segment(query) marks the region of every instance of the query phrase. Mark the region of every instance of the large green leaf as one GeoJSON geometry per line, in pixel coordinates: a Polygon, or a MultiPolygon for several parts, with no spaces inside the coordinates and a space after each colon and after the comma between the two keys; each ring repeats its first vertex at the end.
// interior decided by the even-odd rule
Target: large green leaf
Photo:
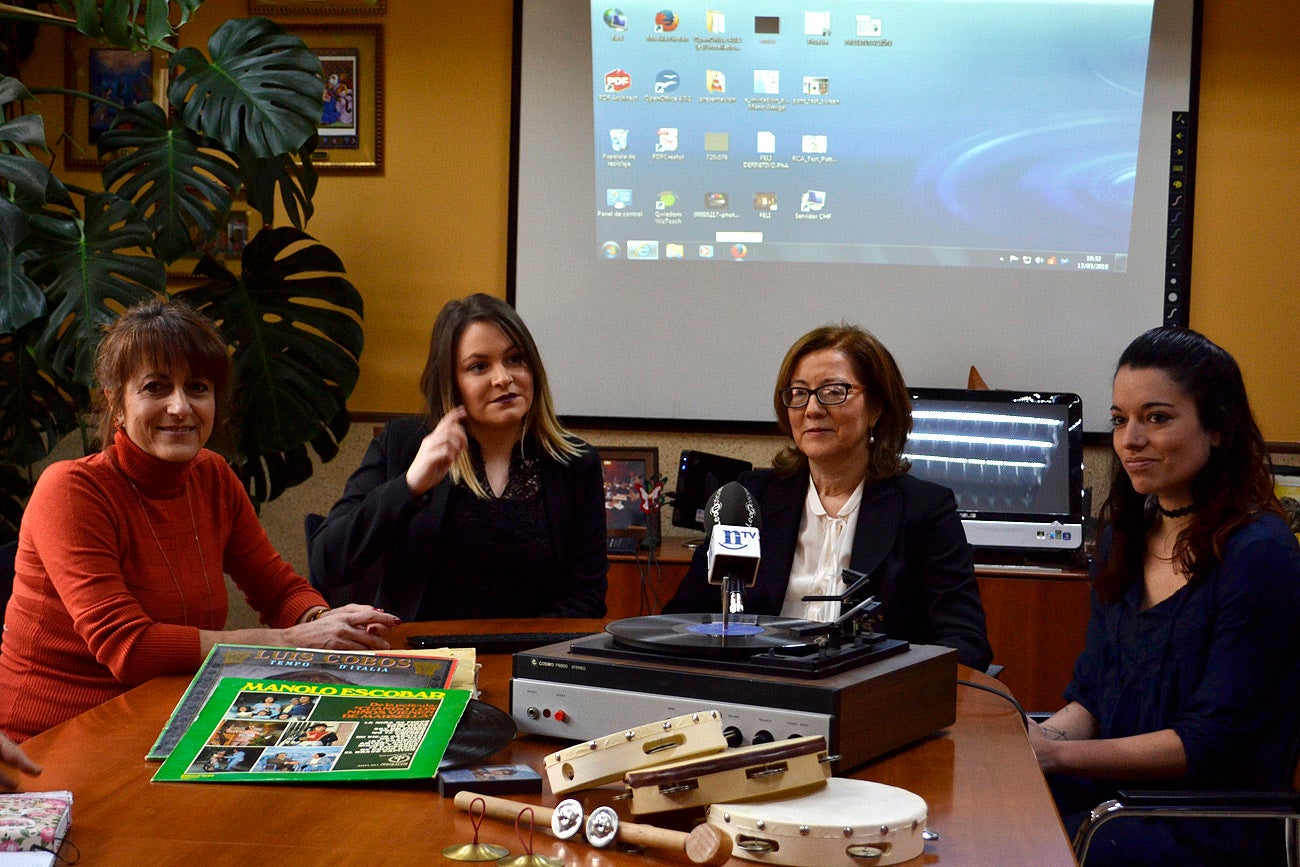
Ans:
{"type": "MultiPolygon", "coordinates": [[[[47,190],[51,188],[52,175],[44,164],[31,156],[32,149],[45,149],[44,120],[38,115],[17,114],[0,123],[0,179],[4,184],[0,197],[0,243],[12,250],[27,236],[29,230],[26,207],[39,207],[44,204],[47,190]]],[[[0,76],[0,110],[6,118],[16,110],[14,104],[31,97],[26,87],[15,78],[0,76]]]]}
{"type": "Polygon", "coordinates": [[[47,325],[37,344],[37,349],[49,362],[55,376],[88,386],[93,384],[93,363],[102,327],[116,318],[121,309],[165,291],[166,277],[164,262],[138,252],[152,244],[152,233],[130,203],[110,193],[97,193],[86,197],[84,218],[33,217],[33,226],[40,232],[44,258],[33,277],[44,284],[51,311],[47,325]]]}
{"type": "Polygon", "coordinates": [[[343,276],[343,267],[336,254],[296,228],[263,228],[247,246],[242,257],[242,279],[235,277],[207,256],[195,271],[209,278],[209,282],[177,292],[176,297],[212,317],[233,349],[238,397],[238,449],[244,461],[257,461],[261,456],[289,453],[318,437],[341,412],[359,374],[358,359],[364,343],[360,321],[364,304],[355,287],[343,276]]]}
{"type": "Polygon", "coordinates": [[[0,334],[13,334],[42,316],[46,310],[46,300],[41,288],[27,273],[26,265],[41,256],[41,250],[29,248],[16,253],[6,245],[0,245],[0,334]]]}
{"type": "Polygon", "coordinates": [[[231,19],[222,24],[207,43],[211,61],[193,47],[182,48],[170,61],[174,79],[167,94],[172,105],[181,108],[184,125],[216,140],[228,152],[264,158],[296,152],[317,132],[323,109],[323,89],[319,59],[298,37],[286,33],[276,24],[264,18],[231,19]]]}
{"type": "Polygon", "coordinates": [[[228,156],[205,146],[199,135],[184,127],[170,128],[166,114],[155,103],[142,103],[122,111],[99,143],[100,154],[120,152],[102,171],[106,188],[133,202],[153,232],[155,249],[167,263],[197,250],[203,240],[217,236],[221,221],[231,207],[231,190],[239,185],[239,177],[228,156]]]}
{"type": "Polygon", "coordinates": [[[205,0],[55,0],[58,6],[67,12],[76,16],[78,31],[116,46],[138,50],[145,48],[156,48],[166,51],[173,50],[167,39],[175,34],[170,18],[172,4],[180,11],[177,26],[184,25],[205,0]],[[139,23],[143,11],[144,23],[139,23]]]}
{"type": "Polygon", "coordinates": [[[290,222],[296,228],[303,229],[314,212],[312,201],[317,186],[318,176],[309,156],[315,148],[317,137],[313,136],[301,150],[295,153],[260,159],[249,155],[241,160],[243,182],[249,204],[261,214],[265,223],[272,224],[275,213],[276,193],[279,189],[279,199],[290,222]]]}
{"type": "Polygon", "coordinates": [[[64,389],[57,384],[32,351],[27,334],[19,333],[0,336],[0,461],[23,465],[30,465],[48,456],[63,436],[77,428],[79,410],[85,407],[89,394],[87,390],[75,387],[64,389]]]}

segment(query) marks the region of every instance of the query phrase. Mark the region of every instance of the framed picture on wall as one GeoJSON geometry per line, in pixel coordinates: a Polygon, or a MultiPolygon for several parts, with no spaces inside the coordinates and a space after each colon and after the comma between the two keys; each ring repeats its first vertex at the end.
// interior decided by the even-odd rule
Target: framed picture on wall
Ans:
{"type": "Polygon", "coordinates": [[[64,96],[64,128],[68,139],[64,146],[64,165],[69,168],[100,169],[105,161],[99,158],[97,146],[101,135],[109,129],[117,116],[118,110],[112,103],[130,107],[142,102],[153,101],[165,107],[165,97],[168,80],[168,65],[161,51],[135,52],[125,49],[103,46],[75,31],[65,34],[65,88],[100,96],[107,102],[64,96]]]}
{"type": "MultiPolygon", "coordinates": [[[[598,447],[597,451],[601,461],[603,471],[607,534],[610,539],[629,538],[637,542],[647,536],[660,539],[660,514],[659,501],[650,499],[658,477],[658,449],[653,447],[598,447]]],[[[619,551],[617,544],[611,544],[611,553],[630,553],[619,551]]]]}
{"type": "MultiPolygon", "coordinates": [[[[246,246],[264,225],[261,214],[241,199],[237,199],[231,209],[226,223],[215,237],[202,246],[203,252],[214,257],[228,270],[237,275],[241,273],[242,256],[246,246]]],[[[200,260],[199,256],[179,258],[168,266],[168,276],[188,278],[193,276],[193,270],[200,260]]]]}
{"type": "Polygon", "coordinates": [[[383,170],[383,26],[378,24],[305,24],[288,26],[320,58],[324,83],[324,107],[319,129],[320,141],[312,158],[317,172],[379,172],[383,170]]]}
{"type": "Polygon", "coordinates": [[[256,15],[277,14],[384,14],[386,10],[386,0],[247,0],[247,8],[250,14],[256,15]]]}

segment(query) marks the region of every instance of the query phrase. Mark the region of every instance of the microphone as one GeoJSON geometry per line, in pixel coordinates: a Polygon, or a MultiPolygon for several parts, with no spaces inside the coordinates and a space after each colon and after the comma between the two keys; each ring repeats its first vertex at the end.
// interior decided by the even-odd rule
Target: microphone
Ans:
{"type": "Polygon", "coordinates": [[[707,555],[708,580],[710,584],[720,584],[735,589],[754,586],[760,556],[760,536],[761,518],[758,505],[751,492],[737,482],[733,481],[725,484],[712,494],[706,502],[704,519],[706,536],[709,540],[707,555]]]}

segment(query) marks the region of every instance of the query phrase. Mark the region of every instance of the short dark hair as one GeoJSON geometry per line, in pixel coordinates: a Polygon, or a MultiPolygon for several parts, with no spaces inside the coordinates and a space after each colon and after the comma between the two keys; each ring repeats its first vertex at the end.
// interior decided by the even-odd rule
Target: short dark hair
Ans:
{"type": "MultiPolygon", "coordinates": [[[[1176,543],[1174,555],[1190,580],[1196,580],[1220,561],[1224,545],[1233,531],[1266,511],[1282,512],[1273,491],[1272,465],[1263,436],[1252,414],[1241,370],[1231,354],[1197,331],[1182,327],[1156,327],[1136,337],[1121,354],[1115,370],[1158,370],[1166,374],[1193,403],[1202,428],[1218,437],[1206,463],[1192,482],[1193,518],[1176,543]]],[[[1098,577],[1098,592],[1105,601],[1119,599],[1140,573],[1147,532],[1156,514],[1147,497],[1136,492],[1118,457],[1114,453],[1110,493],[1101,510],[1102,523],[1112,528],[1112,550],[1098,577]]]]}
{"type": "Polygon", "coordinates": [[[131,306],[105,327],[96,355],[94,405],[99,413],[98,431],[102,448],[111,443],[123,405],[123,387],[130,378],[147,366],[170,371],[188,371],[190,375],[211,381],[216,399],[217,420],[225,421],[229,415],[233,365],[227,343],[210,320],[185,304],[169,300],[151,299],[131,306]]]}
{"type": "MultiPolygon", "coordinates": [[[[796,340],[787,352],[779,369],[773,401],[778,428],[788,436],[792,435],[788,412],[781,399],[780,391],[789,386],[794,369],[802,358],[813,352],[830,349],[840,352],[848,359],[865,391],[864,403],[880,413],[871,431],[874,439],[869,455],[866,479],[874,480],[901,475],[909,469],[909,462],[902,456],[912,425],[911,400],[898,365],[889,350],[872,334],[859,326],[843,323],[815,328],[796,340]]],[[[796,447],[788,446],[774,458],[773,465],[780,473],[792,473],[806,466],[808,460],[796,447]]]]}

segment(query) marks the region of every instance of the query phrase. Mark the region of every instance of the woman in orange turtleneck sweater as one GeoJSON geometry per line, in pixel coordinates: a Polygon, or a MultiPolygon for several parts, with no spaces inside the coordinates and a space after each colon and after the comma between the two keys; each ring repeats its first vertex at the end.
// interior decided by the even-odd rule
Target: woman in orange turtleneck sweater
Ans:
{"type": "Polygon", "coordinates": [[[322,597],[279,556],[268,539],[239,480],[223,458],[204,448],[217,418],[227,409],[231,364],[224,341],[206,318],[180,305],[155,300],[131,308],[107,329],[96,359],[104,451],[79,460],[53,464],[40,476],[21,523],[13,594],[5,615],[3,652],[0,656],[0,729],[18,741],[30,737],[158,675],[194,672],[212,646],[219,642],[349,649],[387,649],[386,635],[398,618],[363,604],[330,610],[322,597]],[[229,574],[268,628],[224,630],[228,608],[224,574],[229,574]]]}

